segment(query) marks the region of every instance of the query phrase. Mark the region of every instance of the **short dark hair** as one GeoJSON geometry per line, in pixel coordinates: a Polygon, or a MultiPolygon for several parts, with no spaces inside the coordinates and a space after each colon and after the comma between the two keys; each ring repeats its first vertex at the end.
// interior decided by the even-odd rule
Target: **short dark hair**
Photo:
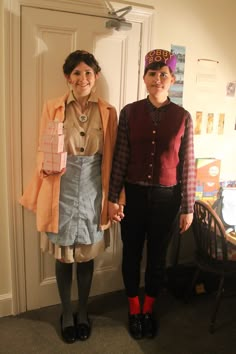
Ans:
{"type": "Polygon", "coordinates": [[[101,70],[101,68],[98,63],[93,54],[90,53],[84,50],[76,50],[68,55],[68,56],[65,60],[63,67],[63,71],[65,75],[70,75],[71,73],[78,64],[82,62],[86,63],[89,66],[94,70],[95,74],[99,73],[101,70]]]}
{"type": "Polygon", "coordinates": [[[174,72],[172,70],[166,63],[162,62],[154,62],[150,63],[145,69],[144,72],[144,76],[145,76],[148,70],[158,70],[165,66],[168,66],[169,69],[171,74],[174,72]]]}

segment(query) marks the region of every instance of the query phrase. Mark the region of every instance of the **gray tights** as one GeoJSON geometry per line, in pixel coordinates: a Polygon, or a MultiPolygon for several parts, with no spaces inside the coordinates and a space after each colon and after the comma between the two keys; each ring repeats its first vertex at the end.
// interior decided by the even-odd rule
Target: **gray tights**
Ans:
{"type": "MultiPolygon", "coordinates": [[[[73,263],[64,263],[56,260],[55,268],[57,284],[62,306],[63,327],[72,326],[73,324],[73,309],[71,301],[72,274],[73,267],[73,263]]],[[[87,261],[89,262],[76,263],[76,272],[78,291],[78,306],[77,321],[81,323],[87,323],[87,307],[89,295],[91,287],[92,280],[94,268],[94,260],[87,261]]]]}

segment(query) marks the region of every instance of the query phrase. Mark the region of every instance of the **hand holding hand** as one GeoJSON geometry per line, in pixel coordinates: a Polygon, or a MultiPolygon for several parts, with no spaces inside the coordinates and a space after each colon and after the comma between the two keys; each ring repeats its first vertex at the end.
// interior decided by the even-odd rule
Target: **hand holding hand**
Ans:
{"type": "Polygon", "coordinates": [[[124,218],[124,214],[123,209],[124,209],[123,205],[120,205],[117,203],[108,202],[108,211],[110,220],[114,222],[119,222],[124,218]]]}

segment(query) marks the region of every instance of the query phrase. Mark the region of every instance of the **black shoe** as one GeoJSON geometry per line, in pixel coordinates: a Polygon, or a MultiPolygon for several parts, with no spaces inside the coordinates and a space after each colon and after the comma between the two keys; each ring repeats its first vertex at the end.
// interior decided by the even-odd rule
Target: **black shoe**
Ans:
{"type": "Polygon", "coordinates": [[[129,332],[131,336],[135,339],[139,339],[143,338],[143,332],[142,319],[142,315],[140,314],[135,314],[133,315],[129,314],[128,317],[128,322],[129,332]]]}
{"type": "Polygon", "coordinates": [[[90,337],[91,333],[91,322],[89,318],[87,323],[78,323],[78,321],[76,326],[77,332],[77,339],[83,341],[87,340],[90,337]]]}
{"type": "Polygon", "coordinates": [[[62,315],[61,314],[60,321],[61,333],[62,337],[65,342],[70,344],[75,342],[76,340],[76,329],[74,325],[72,326],[68,326],[64,328],[62,327],[63,319],[62,315]]]}
{"type": "Polygon", "coordinates": [[[143,326],[144,336],[147,338],[153,338],[156,336],[158,328],[157,322],[152,313],[147,313],[143,314],[143,326]]]}

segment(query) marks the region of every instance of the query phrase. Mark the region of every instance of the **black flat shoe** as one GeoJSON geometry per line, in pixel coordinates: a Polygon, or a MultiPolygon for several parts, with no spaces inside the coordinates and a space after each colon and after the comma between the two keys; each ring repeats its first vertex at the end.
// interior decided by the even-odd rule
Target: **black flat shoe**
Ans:
{"type": "Polygon", "coordinates": [[[90,337],[91,333],[91,323],[89,317],[88,319],[88,323],[78,323],[78,321],[76,326],[77,332],[77,339],[81,341],[85,341],[86,340],[90,337]]]}
{"type": "Polygon", "coordinates": [[[60,318],[61,335],[64,341],[65,342],[70,344],[75,342],[76,340],[76,329],[74,325],[72,326],[68,326],[64,328],[62,327],[63,319],[62,314],[60,318]]]}
{"type": "Polygon", "coordinates": [[[157,322],[152,313],[147,313],[143,314],[143,332],[145,337],[148,338],[154,338],[157,334],[158,327],[157,322]]]}
{"type": "Polygon", "coordinates": [[[133,314],[135,315],[128,314],[128,322],[129,332],[131,336],[135,339],[139,339],[143,338],[143,332],[142,315],[140,314],[133,314]]]}

